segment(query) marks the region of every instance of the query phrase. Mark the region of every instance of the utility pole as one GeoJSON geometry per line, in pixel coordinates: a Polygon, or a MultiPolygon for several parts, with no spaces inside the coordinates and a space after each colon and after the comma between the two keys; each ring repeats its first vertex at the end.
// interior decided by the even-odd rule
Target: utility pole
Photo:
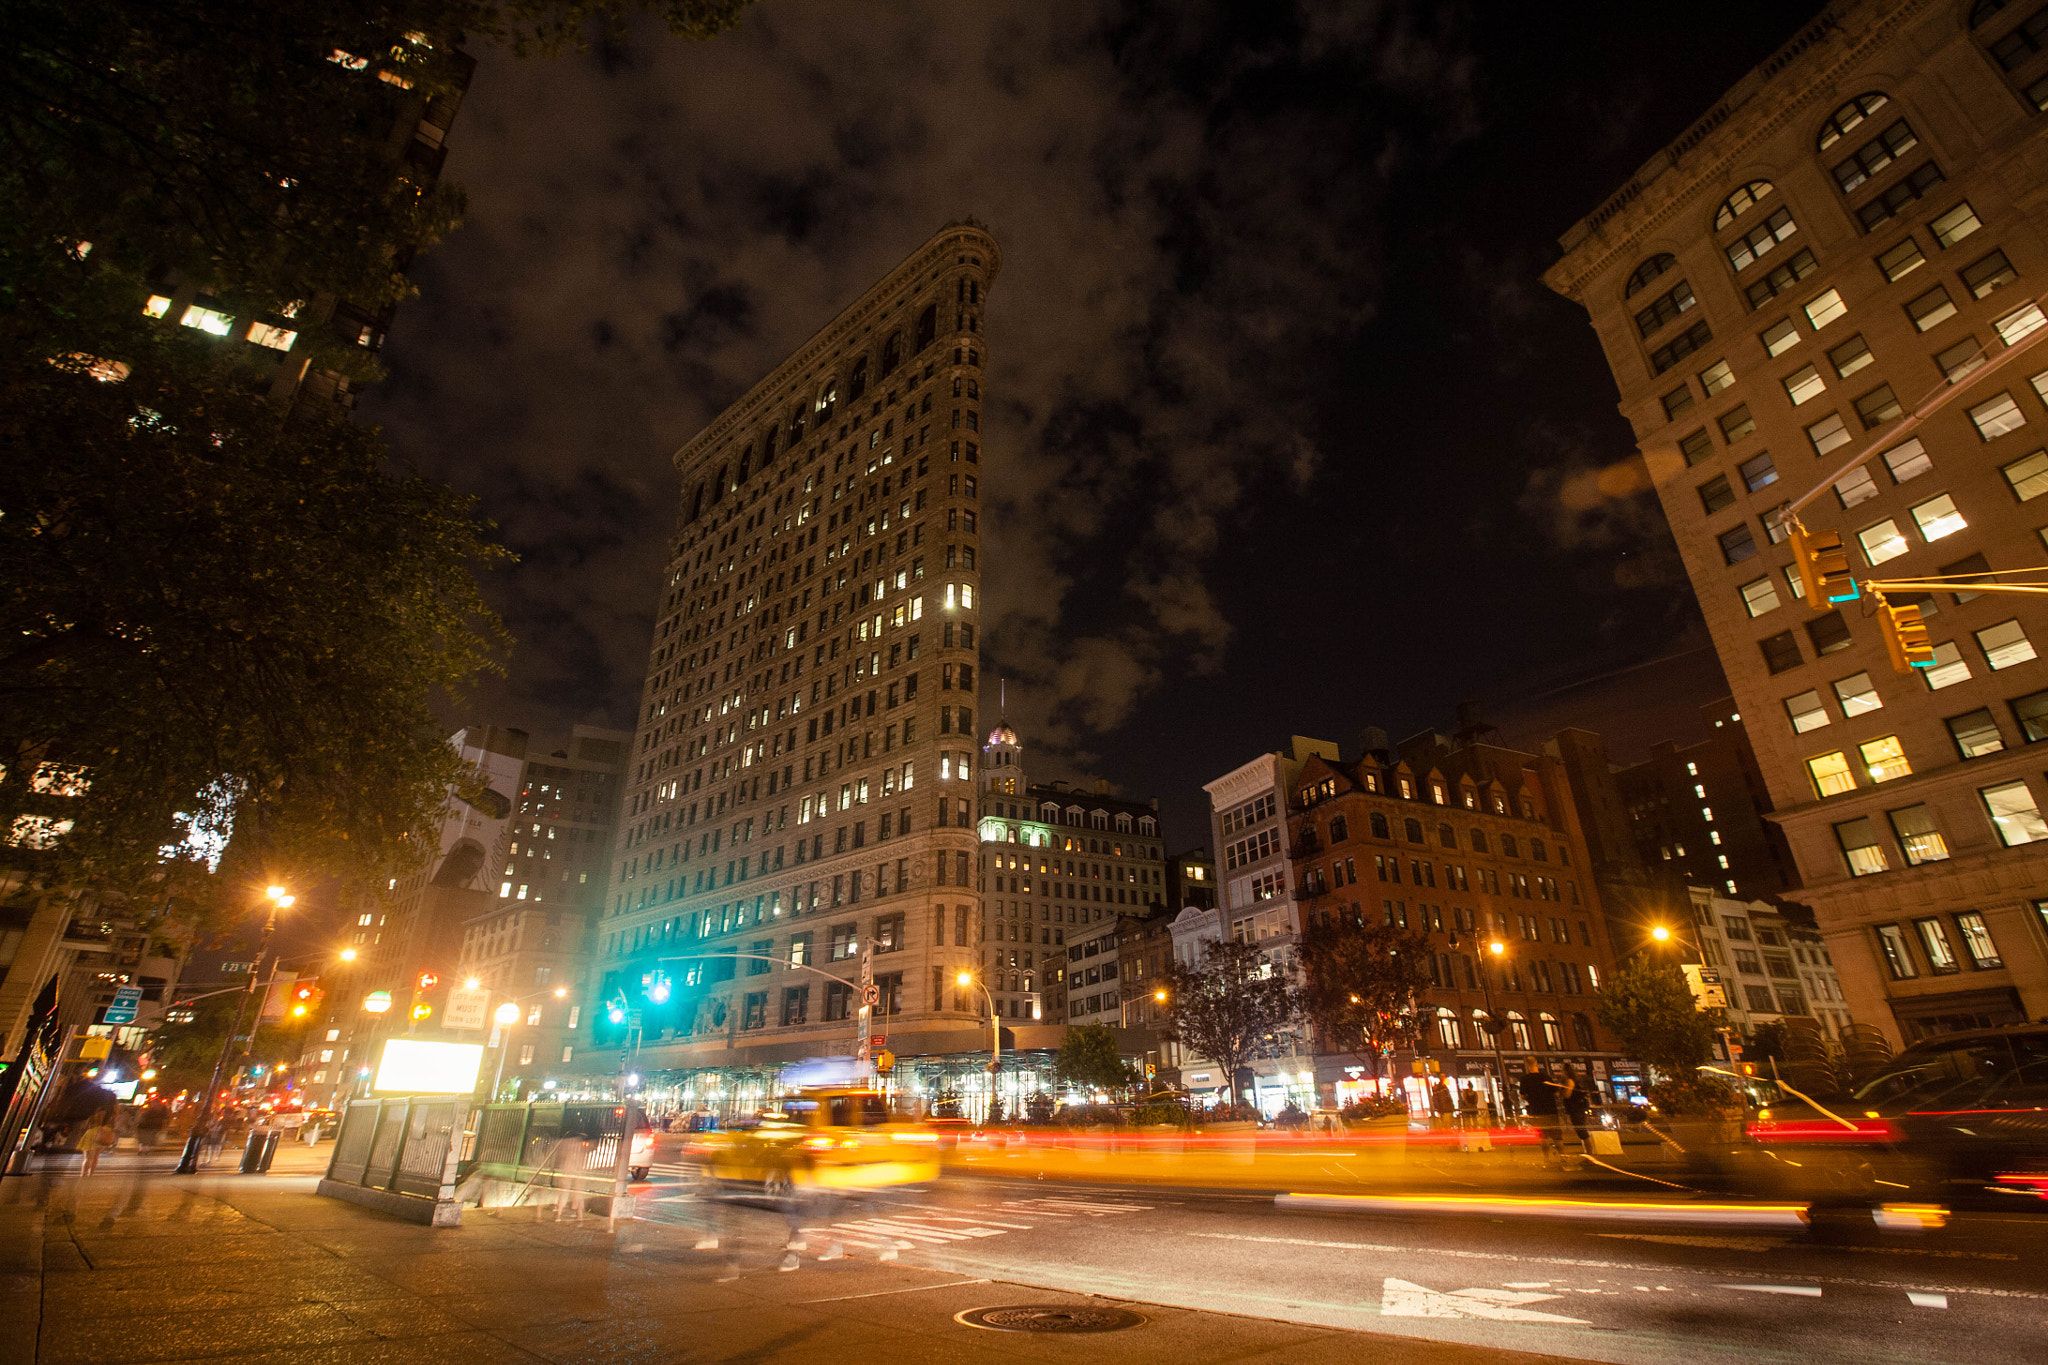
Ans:
{"type": "MultiPolygon", "coordinates": [[[[199,1155],[203,1148],[221,1083],[231,1050],[239,1035],[246,1001],[236,1001],[231,1027],[223,1043],[209,1085],[196,1115],[175,1174],[193,1174],[199,1171],[199,1155]]],[[[259,943],[257,956],[251,967],[246,996],[256,995],[263,981],[262,963],[276,926],[278,912],[290,906],[296,899],[277,886],[270,886],[266,893],[270,906],[259,943]]],[[[246,1041],[245,1056],[253,1049],[253,1037],[260,1026],[261,1004],[259,999],[257,1018],[251,1022],[251,1033],[246,1041]]]]}

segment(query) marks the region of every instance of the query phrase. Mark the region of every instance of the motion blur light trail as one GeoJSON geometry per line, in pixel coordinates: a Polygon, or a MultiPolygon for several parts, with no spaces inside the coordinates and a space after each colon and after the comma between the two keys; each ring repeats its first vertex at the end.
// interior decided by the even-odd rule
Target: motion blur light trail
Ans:
{"type": "Polygon", "coordinates": [[[1553,1218],[1592,1221],[1702,1225],[1756,1228],[1805,1228],[1810,1218],[1805,1205],[1728,1203],[1689,1203],[1529,1197],[1400,1195],[1354,1195],[1291,1193],[1278,1195],[1274,1203],[1280,1208],[1409,1214],[1426,1213],[1496,1217],[1553,1218]]]}

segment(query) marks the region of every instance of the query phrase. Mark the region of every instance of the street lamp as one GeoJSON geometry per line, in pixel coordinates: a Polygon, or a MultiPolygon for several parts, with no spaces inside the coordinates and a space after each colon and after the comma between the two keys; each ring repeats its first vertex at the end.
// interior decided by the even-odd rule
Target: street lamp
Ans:
{"type": "MultiPolygon", "coordinates": [[[[1490,1037],[1496,1065],[1495,1076],[1506,1114],[1511,1117],[1519,1115],[1512,1089],[1506,1085],[1505,1066],[1499,1041],[1504,1024],[1496,1014],[1491,995],[1491,972],[1483,962],[1480,974],[1489,1024],[1487,1031],[1490,1037]]],[[[1498,938],[1487,942],[1487,950],[1496,964],[1504,960],[1508,946],[1498,938]]]]}
{"type": "Polygon", "coordinates": [[[509,1000],[499,1005],[493,1016],[501,1031],[491,1102],[496,1102],[502,1090],[502,1078],[505,1056],[509,1050],[512,1027],[520,1017],[519,1004],[509,1000]]]}
{"type": "MultiPolygon", "coordinates": [[[[231,1027],[223,1043],[209,1084],[196,1115],[175,1174],[194,1174],[199,1170],[199,1159],[230,1052],[239,1034],[245,1001],[236,1001],[231,1027]]],[[[271,885],[265,890],[269,908],[245,995],[254,996],[263,982],[262,963],[276,925],[278,913],[290,907],[296,900],[282,886],[271,885]]],[[[244,1056],[252,1050],[255,1033],[260,1026],[260,1015],[252,1025],[244,1056]]]]}
{"type": "Polygon", "coordinates": [[[992,1076],[1000,1070],[1000,1020],[995,1008],[992,995],[986,986],[971,971],[961,970],[956,977],[956,983],[962,987],[973,986],[980,989],[989,1005],[992,1035],[992,1059],[987,1068],[992,1076]]]}

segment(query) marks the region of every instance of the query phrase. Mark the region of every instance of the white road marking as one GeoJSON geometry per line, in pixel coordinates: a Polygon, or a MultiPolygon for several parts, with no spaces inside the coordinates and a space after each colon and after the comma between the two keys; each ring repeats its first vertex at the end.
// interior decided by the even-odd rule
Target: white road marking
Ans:
{"type": "Polygon", "coordinates": [[[834,1296],[800,1302],[811,1304],[826,1303],[910,1293],[990,1282],[985,1279],[976,1278],[950,1281],[934,1284],[840,1296],[834,1296]]]}
{"type": "Polygon", "coordinates": [[[1926,1308],[1945,1309],[1949,1307],[1948,1296],[1943,1293],[1916,1291],[1908,1291],[1907,1296],[1913,1306],[1926,1308]]]}
{"type": "MultiPolygon", "coordinates": [[[[1493,1253],[1425,1247],[1309,1239],[1257,1236],[1245,1234],[1191,1232],[1182,1235],[1195,1238],[1400,1254],[1407,1257],[1428,1256],[1462,1259],[1570,1266],[1613,1270],[1670,1272],[1670,1265],[1647,1265],[1526,1253],[1493,1253]]],[[[2039,1301],[2048,1301],[2048,1293],[1973,1286],[1926,1286],[1894,1281],[1828,1276],[1812,1276],[1816,1283],[1856,1288],[1913,1290],[2039,1301]]]]}
{"type": "Polygon", "coordinates": [[[1765,1293],[1777,1295],[1817,1298],[1824,1296],[1822,1288],[1815,1286],[1796,1286],[1753,1284],[1723,1284],[1716,1287],[1732,1290],[1765,1293]]]}
{"type": "Polygon", "coordinates": [[[1555,1299],[1560,1295],[1499,1289],[1471,1288],[1447,1293],[1432,1290],[1405,1280],[1389,1277],[1384,1280],[1380,1313],[1388,1317],[1464,1318],[1500,1321],[1535,1322],[1570,1325],[1589,1325],[1586,1320],[1537,1311],[1522,1305],[1555,1299]]]}

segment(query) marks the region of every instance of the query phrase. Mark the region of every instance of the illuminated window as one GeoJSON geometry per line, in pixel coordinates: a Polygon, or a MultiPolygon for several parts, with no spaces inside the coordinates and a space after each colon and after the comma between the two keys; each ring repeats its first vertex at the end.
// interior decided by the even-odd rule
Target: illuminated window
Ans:
{"type": "Polygon", "coordinates": [[[1862,144],[1848,157],[1836,163],[1832,169],[1840,190],[1845,194],[1851,193],[1886,170],[1900,157],[1918,145],[1917,137],[1905,119],[1897,119],[1874,138],[1862,144]]]}
{"type": "Polygon", "coordinates": [[[1782,383],[1793,405],[1798,407],[1825,393],[1826,386],[1816,366],[1809,364],[1783,378],[1782,383]]]}
{"type": "Polygon", "coordinates": [[[1858,539],[1870,564],[1876,566],[1907,553],[1911,547],[1893,519],[1888,518],[1857,533],[1858,539]]]}
{"type": "Polygon", "coordinates": [[[1880,92],[1868,92],[1846,102],[1835,110],[1823,124],[1817,138],[1817,150],[1826,151],[1889,102],[1887,96],[1880,92]]]}
{"type": "Polygon", "coordinates": [[[1882,458],[1895,483],[1903,483],[1932,468],[1932,462],[1921,441],[1916,437],[1885,453],[1882,458]]]}
{"type": "Polygon", "coordinates": [[[1925,333],[1956,314],[1956,307],[1944,286],[1937,285],[1907,303],[1904,308],[1918,331],[1925,333]]]}
{"type": "Polygon", "coordinates": [[[297,332],[292,330],[261,323],[253,323],[250,328],[247,339],[256,344],[280,351],[289,351],[296,340],[297,332]]]}
{"type": "Polygon", "coordinates": [[[1889,282],[1897,282],[1925,263],[1925,257],[1914,238],[1910,235],[1901,242],[1879,255],[1875,261],[1889,282]]]}
{"type": "Polygon", "coordinates": [[[1931,690],[1938,690],[1968,680],[1972,675],[1966,660],[1962,657],[1958,644],[1952,640],[1935,644],[1933,666],[1920,671],[1931,690]]]}
{"type": "Polygon", "coordinates": [[[1873,782],[1879,783],[1910,775],[1912,770],[1897,736],[1885,736],[1860,744],[1859,749],[1865,770],[1873,782]]]}
{"type": "Polygon", "coordinates": [[[1742,585],[1739,590],[1749,615],[1754,618],[1778,608],[1780,603],[1773,581],[1767,576],[1742,585]]]}
{"type": "Polygon", "coordinates": [[[1882,708],[1883,703],[1868,673],[1860,672],[1849,677],[1836,681],[1833,687],[1845,717],[1852,717],[1882,708]]]}
{"type": "Polygon", "coordinates": [[[1825,797],[1839,794],[1855,789],[1854,776],[1844,751],[1835,751],[1808,760],[1809,772],[1819,796],[1825,797]]]}
{"type": "Polygon", "coordinates": [[[1938,245],[1945,249],[1966,238],[1981,228],[1981,223],[1969,203],[1965,202],[1931,220],[1930,229],[1938,245]]]}
{"type": "Polygon", "coordinates": [[[1996,671],[2034,659],[2037,652],[2016,618],[1975,632],[1975,637],[1991,670],[1996,671]]]}
{"type": "Polygon", "coordinates": [[[1888,812],[1888,818],[1909,866],[1946,860],[1951,856],[1944,840],[1936,827],[1929,807],[1923,804],[1888,812]]]}
{"type": "Polygon", "coordinates": [[[1948,493],[1912,507],[1911,513],[1924,539],[1931,542],[1945,537],[1965,528],[1967,524],[1948,493]]]}
{"type": "Polygon", "coordinates": [[[181,325],[199,330],[214,336],[226,336],[232,328],[233,320],[231,315],[194,303],[186,308],[180,319],[181,325]]]}
{"type": "Polygon", "coordinates": [[[1867,817],[1835,825],[1835,831],[1852,876],[1870,875],[1888,870],[1888,865],[1873,822],[1867,817]]]}
{"type": "Polygon", "coordinates": [[[1769,181],[1751,181],[1735,191],[1719,206],[1715,220],[1715,231],[1724,229],[1755,207],[1774,192],[1774,187],[1769,181]]]}
{"type": "Polygon", "coordinates": [[[2048,823],[2044,823],[2034,798],[2023,780],[1980,789],[1980,797],[2002,843],[2010,847],[2048,839],[2048,823]]]}
{"type": "Polygon", "coordinates": [[[1961,757],[1968,759],[2002,751],[2007,747],[1989,708],[1979,708],[1960,716],[1947,718],[1945,724],[1961,757]]]}
{"type": "Polygon", "coordinates": [[[1810,689],[1800,694],[1784,700],[1784,705],[1795,733],[1805,733],[1831,724],[1831,719],[1824,707],[1817,691],[1810,689]]]}

